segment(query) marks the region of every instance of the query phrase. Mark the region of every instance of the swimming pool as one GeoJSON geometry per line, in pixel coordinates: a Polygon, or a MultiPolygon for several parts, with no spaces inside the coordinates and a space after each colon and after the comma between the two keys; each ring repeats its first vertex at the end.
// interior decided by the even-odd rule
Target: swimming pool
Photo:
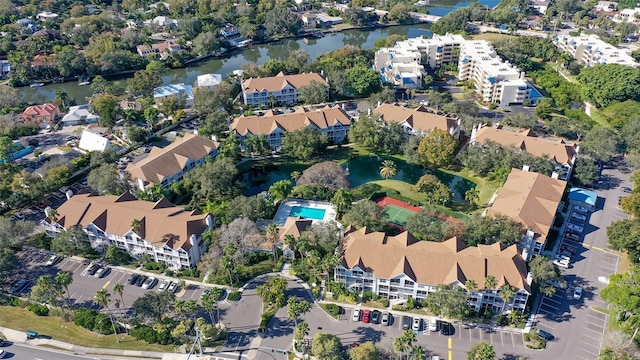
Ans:
{"type": "Polygon", "coordinates": [[[323,220],[325,215],[326,211],[325,209],[316,208],[312,208],[300,206],[293,206],[289,214],[290,217],[299,217],[316,220],[323,220]]]}

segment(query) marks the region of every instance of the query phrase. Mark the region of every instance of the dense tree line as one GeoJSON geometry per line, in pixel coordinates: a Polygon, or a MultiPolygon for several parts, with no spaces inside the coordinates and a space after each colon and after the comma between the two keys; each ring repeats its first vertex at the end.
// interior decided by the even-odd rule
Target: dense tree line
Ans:
{"type": "Polygon", "coordinates": [[[582,85],[582,93],[585,99],[598,107],[606,107],[615,102],[623,102],[629,100],[640,101],[640,70],[632,67],[616,64],[607,64],[583,68],[577,78],[582,85]]]}

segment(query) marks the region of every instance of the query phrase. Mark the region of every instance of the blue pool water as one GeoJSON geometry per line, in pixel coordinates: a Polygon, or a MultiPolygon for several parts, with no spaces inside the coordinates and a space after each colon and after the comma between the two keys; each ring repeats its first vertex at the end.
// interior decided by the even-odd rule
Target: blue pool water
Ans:
{"type": "Polygon", "coordinates": [[[298,206],[294,206],[291,210],[289,216],[292,217],[301,217],[309,219],[318,220],[323,220],[326,210],[317,208],[311,208],[298,206]]]}

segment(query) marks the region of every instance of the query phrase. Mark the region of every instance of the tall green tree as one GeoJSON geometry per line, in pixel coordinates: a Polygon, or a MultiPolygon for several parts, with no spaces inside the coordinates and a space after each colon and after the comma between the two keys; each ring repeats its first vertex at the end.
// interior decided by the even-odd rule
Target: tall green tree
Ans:
{"type": "Polygon", "coordinates": [[[493,360],[497,357],[494,349],[492,345],[488,343],[481,342],[474,345],[467,353],[467,360],[493,360]]]}
{"type": "Polygon", "coordinates": [[[397,172],[397,168],[395,163],[391,160],[386,160],[384,161],[383,161],[380,167],[380,176],[384,179],[388,179],[395,176],[397,172]]]}
{"type": "Polygon", "coordinates": [[[197,198],[204,200],[210,199],[213,200],[222,200],[232,198],[240,193],[240,185],[238,182],[238,169],[231,158],[219,158],[212,162],[207,162],[190,172],[186,178],[197,198]]]}
{"type": "Polygon", "coordinates": [[[70,297],[69,286],[73,281],[73,274],[67,271],[61,271],[56,274],[55,281],[56,285],[64,289],[67,300],[67,304],[70,304],[70,297]]]}
{"type": "Polygon", "coordinates": [[[439,129],[432,129],[421,141],[418,148],[418,153],[422,156],[423,164],[429,167],[439,167],[449,165],[453,158],[457,145],[455,138],[446,131],[439,129]]]}
{"type": "Polygon", "coordinates": [[[394,338],[392,344],[394,351],[395,351],[401,354],[401,356],[405,355],[409,353],[413,347],[413,344],[417,341],[416,334],[413,330],[406,330],[400,337],[394,338]]]}
{"type": "Polygon", "coordinates": [[[349,360],[381,360],[381,353],[376,347],[372,340],[367,342],[363,343],[356,347],[352,347],[349,351],[349,360]]]}
{"type": "Polygon", "coordinates": [[[112,128],[115,124],[116,117],[119,115],[120,111],[119,101],[117,97],[107,93],[103,93],[95,96],[90,102],[90,109],[92,113],[98,115],[100,124],[105,127],[112,128]]]}
{"type": "Polygon", "coordinates": [[[366,200],[353,204],[343,217],[343,223],[353,225],[359,228],[367,226],[371,231],[379,231],[383,229],[385,222],[385,209],[377,205],[376,203],[369,200],[366,200]]]}
{"type": "Polygon", "coordinates": [[[317,155],[321,154],[326,148],[328,144],[328,137],[323,133],[310,127],[306,127],[303,129],[287,133],[282,143],[282,152],[294,158],[304,160],[308,160],[317,155]]]}
{"type": "Polygon", "coordinates": [[[106,164],[106,163],[90,171],[87,177],[87,182],[89,186],[100,194],[109,194],[120,195],[129,188],[125,180],[120,177],[114,164],[106,164]]]}
{"type": "Polygon", "coordinates": [[[317,104],[324,103],[327,97],[327,93],[325,85],[321,83],[314,80],[309,83],[308,85],[304,86],[299,89],[299,98],[303,103],[308,104],[317,104]]]}
{"type": "Polygon", "coordinates": [[[127,80],[127,85],[129,92],[136,96],[149,96],[153,95],[153,90],[162,84],[162,79],[158,73],[153,71],[144,70],[140,70],[135,72],[133,77],[127,80]]]}
{"type": "Polygon", "coordinates": [[[340,354],[341,344],[340,340],[337,336],[327,333],[319,332],[315,334],[312,343],[312,347],[311,352],[316,358],[326,360],[340,360],[341,358],[340,354]]]}
{"type": "Polygon", "coordinates": [[[453,196],[451,191],[448,186],[441,182],[436,176],[430,174],[426,174],[422,176],[414,186],[415,190],[426,194],[427,200],[430,204],[431,202],[438,203],[444,205],[450,202],[453,196]]]}
{"type": "Polygon", "coordinates": [[[346,70],[346,76],[348,80],[349,88],[355,95],[363,97],[368,97],[373,94],[380,91],[381,87],[380,78],[377,71],[369,68],[364,65],[357,65],[346,70]]]}

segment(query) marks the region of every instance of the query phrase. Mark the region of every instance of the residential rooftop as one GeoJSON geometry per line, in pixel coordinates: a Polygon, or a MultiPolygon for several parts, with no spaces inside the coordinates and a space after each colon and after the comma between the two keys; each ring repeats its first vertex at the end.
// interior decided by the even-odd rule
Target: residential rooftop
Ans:
{"type": "Polygon", "coordinates": [[[245,92],[249,93],[266,91],[270,92],[280,90],[286,87],[287,84],[297,89],[310,84],[313,80],[327,87],[330,85],[325,80],[319,73],[306,73],[291,75],[285,75],[282,71],[277,75],[272,77],[256,78],[251,78],[243,81],[242,85],[245,92]]]}

